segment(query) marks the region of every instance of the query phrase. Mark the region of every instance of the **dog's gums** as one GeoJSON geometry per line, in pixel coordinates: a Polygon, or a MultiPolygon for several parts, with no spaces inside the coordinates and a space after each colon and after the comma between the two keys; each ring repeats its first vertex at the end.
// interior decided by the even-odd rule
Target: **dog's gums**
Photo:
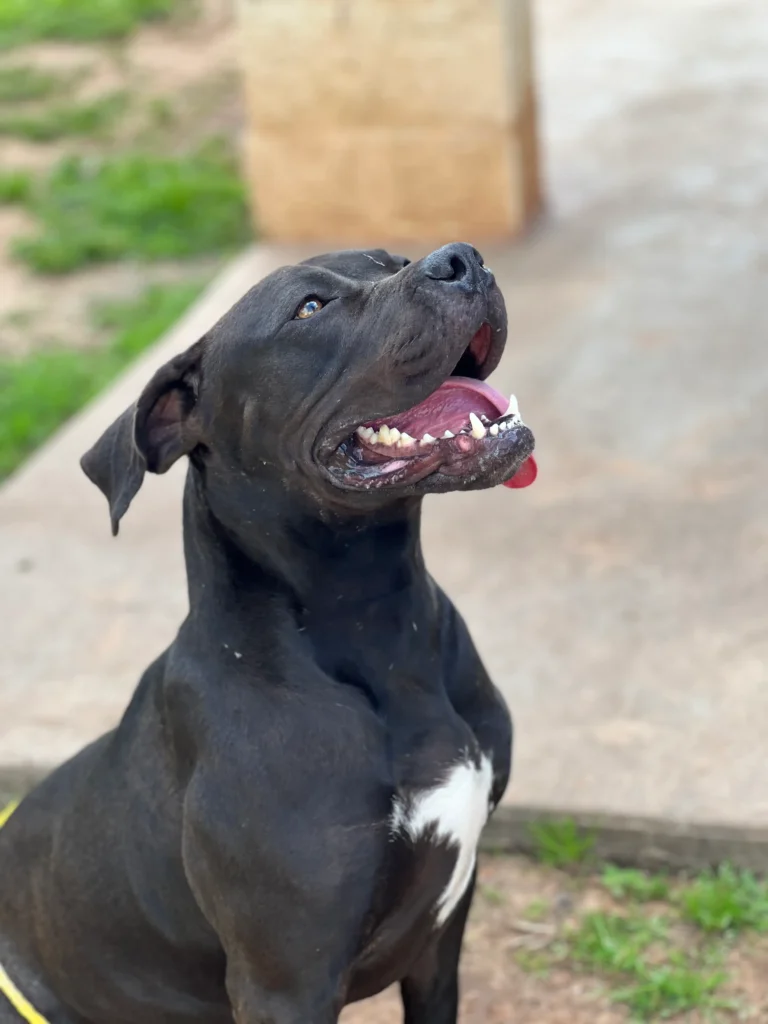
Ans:
{"type": "Polygon", "coordinates": [[[537,466],[532,454],[533,436],[520,417],[517,399],[513,394],[509,400],[479,377],[490,346],[490,327],[485,323],[474,335],[456,368],[478,376],[465,376],[455,371],[439,388],[418,404],[401,412],[360,424],[336,449],[329,467],[339,475],[347,486],[368,489],[418,482],[438,471],[449,478],[474,477],[496,463],[508,465],[510,474],[501,481],[510,487],[525,487],[533,483],[537,475],[537,466]]]}

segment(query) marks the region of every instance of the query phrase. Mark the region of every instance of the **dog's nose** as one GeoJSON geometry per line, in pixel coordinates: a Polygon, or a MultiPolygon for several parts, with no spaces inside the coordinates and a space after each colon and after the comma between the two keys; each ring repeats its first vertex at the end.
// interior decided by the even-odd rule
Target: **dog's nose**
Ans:
{"type": "Polygon", "coordinates": [[[452,243],[446,245],[427,256],[422,263],[423,272],[429,279],[468,289],[475,289],[486,275],[482,255],[468,243],[452,243]]]}

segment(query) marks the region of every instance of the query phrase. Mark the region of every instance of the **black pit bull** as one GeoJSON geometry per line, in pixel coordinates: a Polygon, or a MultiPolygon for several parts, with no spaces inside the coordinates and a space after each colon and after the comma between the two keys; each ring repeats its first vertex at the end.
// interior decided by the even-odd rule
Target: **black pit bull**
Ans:
{"type": "Polygon", "coordinates": [[[492,273],[472,246],[453,243],[414,263],[379,250],[339,252],[280,269],[252,288],[209,333],[158,371],[136,401],[81,460],[86,474],[107,496],[114,534],[147,473],[163,473],[183,455],[190,459],[184,499],[184,535],[190,610],[171,646],[147,669],[119,726],[58,769],[25,799],[0,832],[0,1023],[72,1024],[333,1024],[344,1006],[400,982],[406,1024],[456,1024],[460,946],[473,891],[477,838],[509,781],[512,729],[508,710],[486,673],[459,614],[424,569],[419,533],[422,497],[428,493],[528,483],[535,477],[532,433],[485,379],[498,364],[506,338],[506,308],[492,273]]]}

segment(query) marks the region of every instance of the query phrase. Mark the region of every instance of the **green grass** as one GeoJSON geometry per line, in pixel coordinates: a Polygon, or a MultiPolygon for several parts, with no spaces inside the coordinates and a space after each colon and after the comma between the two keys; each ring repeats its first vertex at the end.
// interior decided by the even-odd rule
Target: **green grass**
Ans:
{"type": "Polygon", "coordinates": [[[12,136],[36,142],[46,142],[69,136],[100,136],[105,134],[127,107],[128,97],[126,93],[117,92],[90,102],[56,103],[38,112],[14,112],[0,111],[0,135],[12,136]]]}
{"type": "Polygon", "coordinates": [[[2,323],[17,328],[25,328],[30,326],[33,322],[35,318],[35,314],[33,310],[29,309],[15,309],[8,312],[2,319],[2,323]]]}
{"type": "Polygon", "coordinates": [[[503,893],[493,886],[487,885],[481,885],[479,889],[480,894],[487,904],[494,906],[501,906],[505,902],[503,893]]]}
{"type": "Polygon", "coordinates": [[[0,359],[0,478],[6,476],[67,419],[96,394],[132,359],[170,327],[200,292],[201,284],[187,282],[182,284],[150,287],[137,301],[102,305],[94,314],[98,325],[113,332],[108,343],[99,349],[77,350],[53,348],[37,351],[23,359],[0,359]]]}
{"type": "MultiPolygon", "coordinates": [[[[244,189],[233,157],[213,142],[184,158],[159,157],[146,154],[127,154],[97,161],[75,156],[62,159],[45,178],[19,188],[19,200],[36,216],[40,226],[37,234],[14,241],[13,252],[35,270],[45,273],[66,273],[88,264],[131,258],[153,260],[184,257],[236,248],[252,237],[244,189]]],[[[4,188],[0,178],[0,196],[4,188]]]]}
{"type": "Polygon", "coordinates": [[[522,949],[514,952],[514,958],[519,967],[527,973],[534,975],[541,978],[545,977],[550,973],[553,963],[552,958],[547,951],[541,951],[522,949]]]}
{"type": "Polygon", "coordinates": [[[668,931],[666,922],[660,918],[650,918],[640,915],[624,915],[593,912],[584,916],[578,927],[568,935],[569,953],[576,961],[586,966],[610,973],[634,971],[642,964],[642,956],[657,942],[666,938],[668,931]]]}
{"type": "Polygon", "coordinates": [[[1,0],[0,5],[0,50],[44,39],[54,39],[87,42],[99,40],[124,38],[143,21],[167,17],[177,5],[177,0],[1,0]]]}
{"type": "Polygon", "coordinates": [[[650,874],[641,870],[620,868],[613,865],[606,865],[601,876],[601,882],[615,899],[626,899],[637,902],[663,901],[668,898],[670,890],[669,882],[664,876],[650,874]]]}
{"type": "Polygon", "coordinates": [[[542,863],[559,868],[568,868],[584,863],[592,853],[594,846],[594,836],[580,830],[571,819],[563,819],[559,821],[533,823],[530,830],[534,845],[535,855],[542,863]]]}
{"type": "Polygon", "coordinates": [[[29,65],[14,65],[0,68],[0,102],[13,103],[43,99],[60,90],[62,82],[62,76],[42,71],[29,65]]]}
{"type": "Polygon", "coordinates": [[[666,1019],[698,1009],[710,1014],[717,1009],[733,1009],[732,1001],[717,997],[716,993],[726,979],[725,971],[705,969],[681,955],[672,957],[670,962],[654,967],[644,966],[637,973],[637,978],[635,982],[613,992],[612,999],[627,1006],[633,1018],[643,1021],[656,1021],[666,1019]]]}
{"type": "Polygon", "coordinates": [[[24,203],[30,200],[33,189],[34,180],[31,174],[25,171],[11,171],[9,172],[0,172],[0,204],[24,203]]]}
{"type": "Polygon", "coordinates": [[[619,985],[611,994],[612,1000],[626,1005],[634,1019],[645,1021],[661,1020],[697,1009],[708,1011],[729,1008],[731,1004],[715,995],[727,978],[725,971],[714,969],[706,957],[690,955],[678,949],[669,948],[667,920],[657,917],[646,917],[639,914],[621,915],[596,912],[585,915],[577,927],[566,936],[568,955],[583,967],[612,977],[619,985]]]}
{"type": "Polygon", "coordinates": [[[92,311],[93,321],[97,327],[114,333],[107,349],[122,365],[139,354],[177,320],[181,314],[200,294],[204,284],[198,281],[185,281],[177,284],[151,286],[137,299],[125,301],[106,301],[96,304],[92,311]]]}
{"type": "Polygon", "coordinates": [[[750,929],[762,932],[768,931],[768,884],[755,878],[751,873],[738,870],[728,865],[723,865],[715,871],[702,874],[679,894],[678,899],[683,918],[705,932],[722,934],[750,929]]]}
{"type": "MultiPolygon", "coordinates": [[[[605,865],[599,879],[606,890],[625,906],[620,914],[597,911],[585,913],[545,952],[539,951],[533,966],[520,962],[525,969],[542,970],[546,965],[571,961],[578,968],[604,978],[610,984],[610,999],[626,1006],[634,1021],[658,1021],[700,1011],[706,1019],[721,1020],[724,1014],[739,1010],[737,1003],[720,995],[728,977],[722,963],[734,934],[746,931],[768,932],[768,884],[748,872],[725,865],[714,871],[705,872],[685,884],[642,871],[605,865]],[[637,905],[654,901],[665,903],[665,916],[650,915],[637,905]]],[[[561,826],[553,831],[550,825],[537,835],[543,858],[569,868],[584,851],[574,828],[561,826]]]]}
{"type": "MultiPolygon", "coordinates": [[[[578,912],[570,924],[543,948],[516,950],[514,958],[522,970],[543,976],[554,967],[571,966],[607,983],[607,998],[626,1007],[632,1020],[648,1022],[687,1017],[693,1011],[701,1015],[695,1019],[722,1021],[746,1010],[737,1000],[725,997],[722,991],[729,979],[724,960],[734,947],[734,936],[747,932],[768,933],[768,883],[750,873],[725,865],[686,881],[609,864],[603,867],[599,876],[602,886],[622,905],[619,912],[596,911],[578,912]],[[651,913],[639,904],[662,902],[663,914],[651,913]]],[[[592,852],[592,843],[570,821],[537,825],[533,830],[539,859],[564,869],[580,863],[592,852]]],[[[547,914],[547,903],[537,899],[522,915],[534,921],[547,914]]]]}
{"type": "Polygon", "coordinates": [[[548,902],[542,899],[538,899],[531,902],[524,910],[522,916],[526,919],[535,922],[543,921],[548,915],[550,911],[550,906],[548,902]]]}
{"type": "Polygon", "coordinates": [[[147,110],[150,122],[153,127],[162,129],[171,127],[176,121],[176,113],[172,104],[166,97],[156,97],[151,100],[148,105],[147,110]]]}

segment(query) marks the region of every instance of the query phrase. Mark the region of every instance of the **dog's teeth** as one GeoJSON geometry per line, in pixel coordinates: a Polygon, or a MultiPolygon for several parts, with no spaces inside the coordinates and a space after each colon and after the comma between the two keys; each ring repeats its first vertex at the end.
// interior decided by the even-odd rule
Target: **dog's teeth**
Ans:
{"type": "Polygon", "coordinates": [[[499,423],[499,430],[503,432],[507,429],[507,422],[503,421],[499,423]]]}
{"type": "Polygon", "coordinates": [[[406,432],[402,432],[398,444],[399,447],[408,447],[416,443],[416,439],[412,437],[406,432]]]}
{"type": "Polygon", "coordinates": [[[442,436],[444,437],[442,438],[452,438],[456,435],[449,430],[446,430],[442,436]]]}
{"type": "Polygon", "coordinates": [[[430,433],[425,433],[422,438],[421,441],[422,444],[431,444],[435,443],[436,439],[430,433]]]}
{"type": "Polygon", "coordinates": [[[373,445],[379,443],[379,434],[376,432],[372,432],[368,439],[373,445]]]}
{"type": "Polygon", "coordinates": [[[496,423],[494,423],[490,426],[489,431],[492,436],[497,436],[499,432],[499,425],[496,423]]]}
{"type": "Polygon", "coordinates": [[[479,439],[483,438],[486,434],[486,430],[478,416],[474,412],[470,412],[469,417],[472,428],[471,430],[471,434],[474,438],[479,439]]]}
{"type": "Polygon", "coordinates": [[[366,435],[366,428],[362,426],[358,426],[355,431],[357,435],[361,437],[365,437],[366,435]]]}
{"type": "Polygon", "coordinates": [[[401,435],[400,431],[396,428],[391,428],[389,431],[390,443],[394,445],[399,440],[401,435]]]}
{"type": "Polygon", "coordinates": [[[504,416],[516,416],[519,414],[519,410],[518,401],[515,395],[511,395],[509,405],[507,410],[504,416]]]}
{"type": "Polygon", "coordinates": [[[388,426],[385,424],[380,427],[378,432],[379,436],[379,443],[386,445],[391,445],[395,442],[391,437],[391,433],[388,426]]]}

